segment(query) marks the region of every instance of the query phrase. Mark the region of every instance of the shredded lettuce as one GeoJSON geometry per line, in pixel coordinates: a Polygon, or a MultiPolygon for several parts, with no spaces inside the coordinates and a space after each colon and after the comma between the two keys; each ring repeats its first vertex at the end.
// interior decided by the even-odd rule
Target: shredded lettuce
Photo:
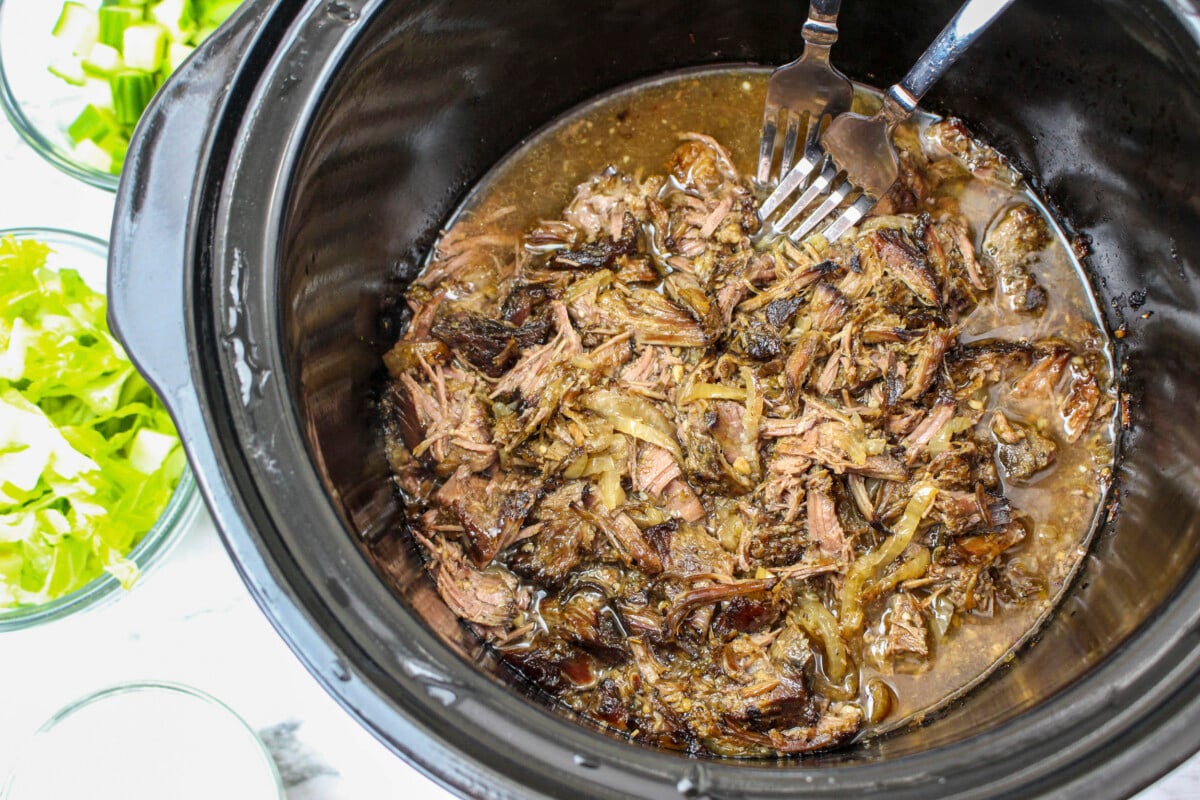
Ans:
{"type": "Polygon", "coordinates": [[[163,514],[186,463],[175,429],[163,405],[133,367],[106,325],[106,298],[88,286],[73,269],[53,270],[46,266],[50,248],[39,242],[0,237],[0,608],[45,603],[75,591],[107,572],[127,588],[138,578],[137,566],[126,557],[163,514]]]}

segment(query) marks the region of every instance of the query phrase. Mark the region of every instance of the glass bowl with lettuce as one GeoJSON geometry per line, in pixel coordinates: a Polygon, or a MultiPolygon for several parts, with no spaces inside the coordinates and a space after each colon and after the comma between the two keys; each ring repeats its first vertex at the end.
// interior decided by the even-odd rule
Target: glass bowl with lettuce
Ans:
{"type": "Polygon", "coordinates": [[[120,596],[167,553],[198,512],[199,498],[177,435],[163,404],[134,368],[107,326],[104,287],[107,248],[103,241],[64,230],[0,230],[0,631],[23,628],[56,619],[120,596]]]}
{"type": "Polygon", "coordinates": [[[115,190],[134,128],[155,93],[177,67],[239,6],[239,0],[0,0],[0,104],[18,132],[39,154],[71,176],[106,190],[115,190]]]}

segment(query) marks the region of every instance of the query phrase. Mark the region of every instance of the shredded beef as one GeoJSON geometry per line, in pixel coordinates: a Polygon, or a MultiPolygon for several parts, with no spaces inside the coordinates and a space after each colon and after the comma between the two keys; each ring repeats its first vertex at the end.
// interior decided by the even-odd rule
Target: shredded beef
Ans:
{"type": "Polygon", "coordinates": [[[877,216],[823,251],[786,240],[755,246],[757,195],[722,144],[703,134],[686,134],[661,175],[626,174],[610,167],[579,186],[559,217],[531,225],[507,259],[497,242],[451,237],[409,299],[417,320],[386,358],[390,378],[383,403],[389,455],[431,573],[446,604],[530,679],[581,714],[639,739],[696,752],[750,755],[799,753],[844,744],[863,730],[865,705],[855,697],[858,664],[870,656],[878,669],[922,670],[947,624],[1035,594],[1040,584],[1010,557],[1027,533],[1001,482],[1027,482],[1054,464],[1059,441],[1075,442],[1104,410],[1108,387],[1087,361],[1063,341],[963,340],[968,316],[997,290],[1000,311],[1041,314],[1047,299],[1032,270],[1048,239],[1042,218],[1029,206],[1011,207],[994,223],[978,258],[971,229],[951,206],[933,207],[935,186],[966,168],[989,180],[1006,180],[1008,164],[953,123],[933,132],[950,157],[922,162],[910,142],[902,152],[902,179],[877,216]],[[1059,413],[1040,425],[1021,414],[1032,403],[1059,413]],[[495,281],[481,279],[479,252],[495,263],[495,281]]]}

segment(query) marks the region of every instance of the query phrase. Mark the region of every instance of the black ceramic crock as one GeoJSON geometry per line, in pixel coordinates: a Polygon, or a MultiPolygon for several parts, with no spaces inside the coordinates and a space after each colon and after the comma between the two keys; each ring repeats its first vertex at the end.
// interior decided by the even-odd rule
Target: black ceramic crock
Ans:
{"type": "MultiPolygon", "coordinates": [[[[1019,0],[933,91],[925,105],[960,115],[1018,161],[1091,251],[1086,261],[1116,343],[1128,413],[1113,519],[1099,531],[1083,572],[1059,612],[1018,659],[937,719],[915,728],[812,758],[764,762],[698,760],[633,744],[573,722],[532,698],[459,628],[395,533],[399,507],[388,480],[370,405],[380,354],[398,334],[397,297],[454,207],[493,164],[551,118],[608,89],[669,70],[731,62],[783,63],[798,52],[804,2],[383,0],[252,0],[166,86],[139,129],[120,188],[112,237],[110,292],[113,324],[175,415],[205,497],[245,582],[282,636],[336,699],[382,741],[446,787],[476,797],[950,797],[1124,797],[1172,768],[1200,746],[1200,431],[1196,413],[1200,379],[1200,17],[1192,4],[1138,0],[1019,0]]],[[[894,3],[845,0],[835,60],[852,77],[883,86],[897,79],[955,9],[953,0],[894,3]]]]}

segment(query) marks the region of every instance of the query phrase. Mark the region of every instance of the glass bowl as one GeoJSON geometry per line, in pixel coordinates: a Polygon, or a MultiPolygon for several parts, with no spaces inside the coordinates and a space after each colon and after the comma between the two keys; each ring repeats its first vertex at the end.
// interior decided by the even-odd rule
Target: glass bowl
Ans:
{"type": "MultiPolygon", "coordinates": [[[[102,189],[113,191],[117,188],[119,176],[79,161],[72,153],[72,145],[65,131],[90,101],[85,87],[73,86],[49,72],[51,54],[61,49],[51,33],[64,4],[59,0],[0,0],[0,105],[22,138],[45,159],[70,176],[102,189]]],[[[81,0],[85,5],[100,6],[100,0],[81,0]]]]}
{"type": "MultiPolygon", "coordinates": [[[[200,498],[190,468],[186,466],[166,507],[152,529],[148,531],[127,556],[138,568],[141,580],[170,550],[193,521],[200,508],[200,498]]],[[[104,292],[107,263],[107,243],[97,238],[64,230],[23,228],[19,229],[0,229],[0,238],[11,235],[19,240],[36,240],[52,247],[46,266],[56,269],[69,268],[77,270],[85,282],[94,289],[104,292]]],[[[65,617],[82,610],[98,607],[121,596],[124,591],[117,579],[107,572],[79,589],[47,603],[0,610],[0,632],[23,629],[65,617]]]]}
{"type": "Polygon", "coordinates": [[[88,797],[94,800],[156,798],[195,800],[220,797],[273,800],[285,797],[275,761],[251,727],[227,705],[203,691],[177,683],[150,681],[122,684],[90,694],[65,707],[48,720],[26,744],[0,796],[6,800],[30,800],[44,798],[88,797]]]}

